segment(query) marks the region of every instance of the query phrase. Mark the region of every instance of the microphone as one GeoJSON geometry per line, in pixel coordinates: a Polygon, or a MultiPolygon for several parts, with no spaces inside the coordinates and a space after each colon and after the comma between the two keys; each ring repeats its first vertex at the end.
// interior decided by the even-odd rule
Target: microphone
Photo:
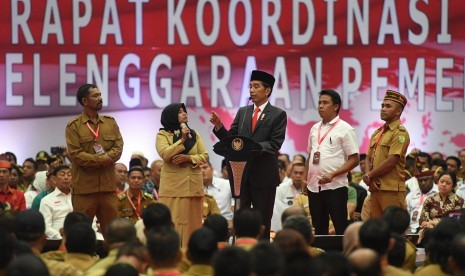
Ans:
{"type": "MultiPolygon", "coordinates": [[[[246,116],[247,112],[247,107],[246,108],[244,114],[244,115],[241,125],[240,129],[238,133],[240,136],[240,134],[242,131],[242,130],[246,116]]],[[[248,97],[248,100],[247,105],[248,107],[248,105],[250,102],[252,98],[253,97],[248,97]]]]}
{"type": "MultiPolygon", "coordinates": [[[[180,125],[181,129],[188,128],[186,124],[185,123],[181,123],[180,125]]],[[[192,136],[189,132],[187,135],[189,139],[192,139],[192,136]]]]}

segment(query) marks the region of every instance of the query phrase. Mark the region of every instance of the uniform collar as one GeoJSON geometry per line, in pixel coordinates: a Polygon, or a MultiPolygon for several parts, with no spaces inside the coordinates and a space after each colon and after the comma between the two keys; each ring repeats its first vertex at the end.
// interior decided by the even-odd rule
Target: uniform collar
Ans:
{"type": "Polygon", "coordinates": [[[13,190],[7,183],[7,188],[6,192],[3,192],[3,188],[1,191],[0,189],[0,193],[8,194],[12,194],[16,193],[14,192],[14,188],[13,190]]]}
{"type": "Polygon", "coordinates": [[[338,115],[329,122],[325,124],[324,124],[322,119],[321,124],[322,125],[332,125],[338,121],[339,120],[339,116],[338,115]]]}
{"type": "MultiPolygon", "coordinates": [[[[135,198],[137,198],[136,195],[132,194],[130,190],[128,188],[126,191],[128,196],[132,199],[135,198]]],[[[141,189],[140,194],[143,198],[143,194],[141,189]]]]}
{"type": "MultiPolygon", "coordinates": [[[[88,121],[93,122],[85,112],[82,112],[82,122],[85,123],[90,122],[88,121]]],[[[99,122],[104,123],[105,121],[103,117],[104,116],[102,116],[98,114],[97,117],[98,115],[99,122]]]]}
{"type": "Polygon", "coordinates": [[[398,119],[394,121],[389,124],[388,127],[391,130],[393,130],[398,127],[401,123],[400,119],[398,119]]]}

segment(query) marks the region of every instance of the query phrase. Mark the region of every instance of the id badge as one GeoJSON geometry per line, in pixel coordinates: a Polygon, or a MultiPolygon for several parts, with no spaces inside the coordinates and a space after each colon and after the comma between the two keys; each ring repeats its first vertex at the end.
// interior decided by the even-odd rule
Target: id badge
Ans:
{"type": "Polygon", "coordinates": [[[313,164],[319,164],[320,158],[320,152],[318,151],[314,153],[313,158],[313,164]]]}
{"type": "Polygon", "coordinates": [[[418,216],[418,211],[414,211],[412,215],[412,221],[416,221],[418,216]]]}
{"type": "Polygon", "coordinates": [[[105,154],[105,150],[103,149],[102,145],[97,142],[95,142],[93,146],[94,149],[96,154],[98,155],[102,155],[105,154]]]}

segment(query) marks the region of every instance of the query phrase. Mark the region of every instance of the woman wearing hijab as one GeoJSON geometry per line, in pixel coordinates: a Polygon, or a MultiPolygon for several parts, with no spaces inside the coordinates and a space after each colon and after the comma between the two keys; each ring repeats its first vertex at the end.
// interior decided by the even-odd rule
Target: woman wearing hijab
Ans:
{"type": "Polygon", "coordinates": [[[188,120],[185,104],[181,103],[174,103],[169,105],[162,111],[161,118],[162,127],[157,135],[156,142],[156,148],[159,155],[164,161],[161,171],[159,197],[159,202],[168,206],[171,212],[172,219],[175,225],[175,228],[180,235],[182,247],[186,247],[191,233],[202,226],[202,211],[204,192],[202,171],[199,165],[208,161],[208,154],[204,144],[199,134],[195,131],[187,126],[188,120]]]}

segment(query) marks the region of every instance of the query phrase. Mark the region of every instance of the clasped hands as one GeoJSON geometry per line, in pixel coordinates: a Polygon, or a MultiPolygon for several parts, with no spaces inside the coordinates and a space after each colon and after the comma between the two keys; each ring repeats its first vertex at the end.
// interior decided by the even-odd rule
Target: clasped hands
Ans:
{"type": "Polygon", "coordinates": [[[334,175],[330,173],[326,173],[322,175],[320,181],[319,179],[318,184],[324,184],[331,183],[333,179],[334,175]]]}

